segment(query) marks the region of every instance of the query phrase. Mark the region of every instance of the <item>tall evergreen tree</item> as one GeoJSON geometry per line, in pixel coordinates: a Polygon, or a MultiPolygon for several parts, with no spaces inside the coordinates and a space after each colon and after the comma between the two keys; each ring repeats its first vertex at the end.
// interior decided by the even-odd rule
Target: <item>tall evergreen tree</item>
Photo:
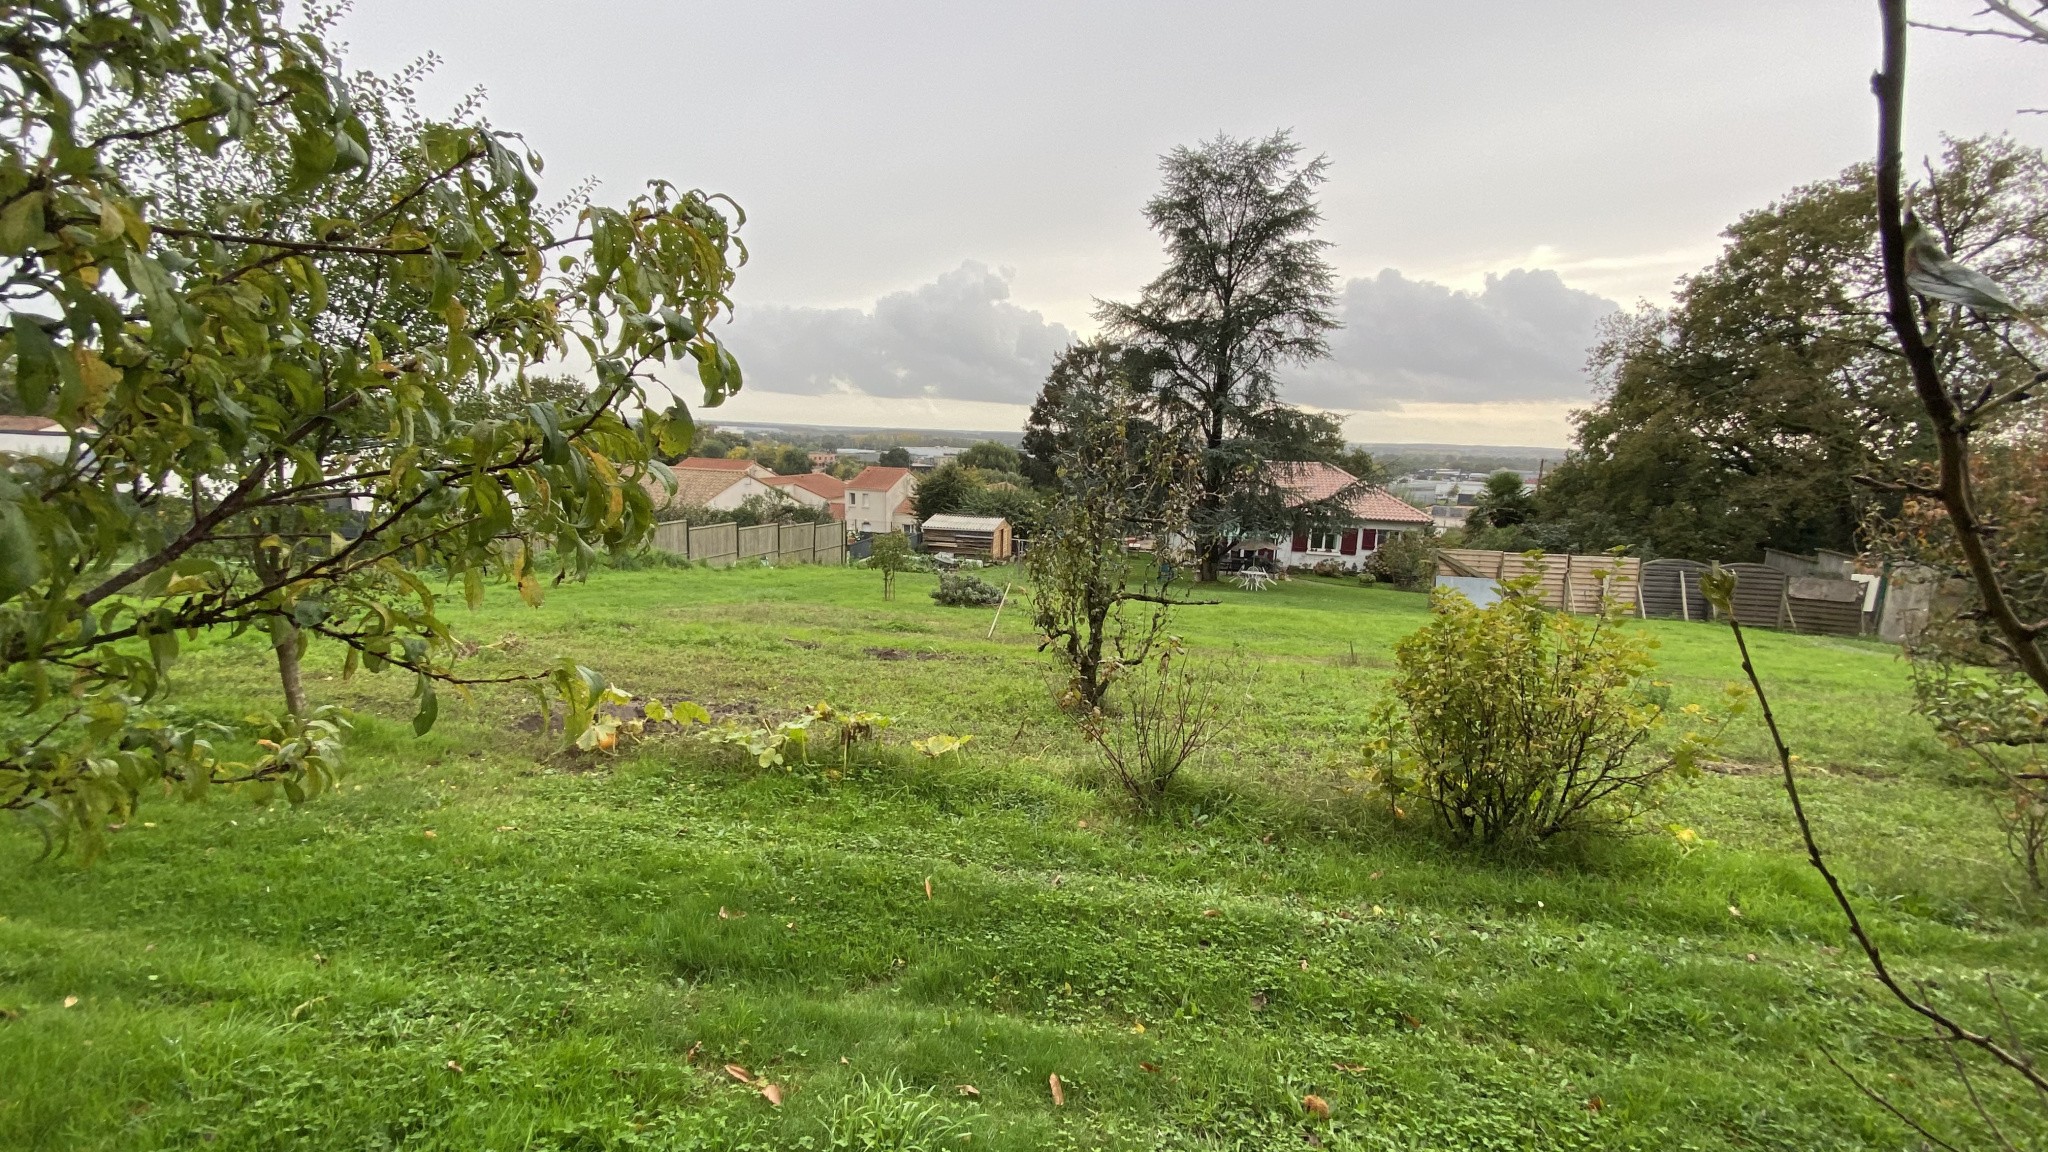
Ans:
{"type": "Polygon", "coordinates": [[[1104,302],[1096,313],[1112,336],[1156,355],[1161,363],[1159,416],[1199,442],[1202,452],[1191,523],[1200,578],[1214,580],[1221,556],[1239,536],[1268,526],[1251,522],[1286,504],[1267,463],[1277,458],[1275,442],[1299,430],[1298,414],[1277,399],[1277,372],[1285,366],[1326,356],[1325,334],[1334,328],[1335,274],[1323,255],[1329,244],[1313,235],[1321,217],[1315,196],[1328,163],[1321,157],[1302,163],[1291,134],[1283,130],[1263,139],[1241,140],[1221,135],[1195,148],[1179,147],[1162,159],[1163,187],[1144,209],[1149,223],[1165,240],[1167,266],[1134,303],[1104,302]]]}

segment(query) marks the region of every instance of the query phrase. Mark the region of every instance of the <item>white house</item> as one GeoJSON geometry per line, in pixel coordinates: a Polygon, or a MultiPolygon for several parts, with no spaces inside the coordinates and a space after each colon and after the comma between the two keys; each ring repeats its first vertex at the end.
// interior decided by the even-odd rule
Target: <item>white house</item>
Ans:
{"type": "Polygon", "coordinates": [[[1273,539],[1252,536],[1240,542],[1233,553],[1241,560],[1281,567],[1311,567],[1329,560],[1348,570],[1359,570],[1388,538],[1395,534],[1430,527],[1432,516],[1377,487],[1359,487],[1356,477],[1338,467],[1322,462],[1277,462],[1273,465],[1279,485],[1296,496],[1296,505],[1326,500],[1356,486],[1345,502],[1350,519],[1325,531],[1297,532],[1291,538],[1273,539]]]}
{"type": "Polygon", "coordinates": [[[845,519],[851,530],[859,532],[894,532],[907,530],[918,523],[910,501],[918,480],[910,468],[869,466],[845,485],[845,519]]]}

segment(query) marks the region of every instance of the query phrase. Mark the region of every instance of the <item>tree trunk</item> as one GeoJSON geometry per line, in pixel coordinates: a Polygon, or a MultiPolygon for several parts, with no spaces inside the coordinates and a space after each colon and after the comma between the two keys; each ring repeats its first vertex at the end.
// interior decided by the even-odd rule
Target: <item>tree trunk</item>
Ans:
{"type": "Polygon", "coordinates": [[[278,641],[274,648],[288,712],[294,717],[304,717],[309,710],[302,682],[298,626],[288,623],[283,630],[283,638],[278,641]]]}
{"type": "MultiPolygon", "coordinates": [[[[278,617],[278,626],[273,629],[274,650],[288,713],[294,717],[304,717],[309,710],[302,680],[299,627],[287,617],[278,617]]],[[[275,583],[284,573],[260,544],[254,551],[254,566],[259,580],[266,586],[275,583]]]]}

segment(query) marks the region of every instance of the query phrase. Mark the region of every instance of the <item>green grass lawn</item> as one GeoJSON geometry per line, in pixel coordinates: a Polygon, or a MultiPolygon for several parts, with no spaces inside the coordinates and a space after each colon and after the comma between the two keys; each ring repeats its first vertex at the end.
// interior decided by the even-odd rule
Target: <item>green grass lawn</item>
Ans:
{"type": "MultiPolygon", "coordinates": [[[[1424,597],[1313,579],[1183,612],[1178,626],[1196,649],[1241,648],[1262,673],[1232,739],[1187,780],[1166,815],[1143,820],[1091,785],[1093,761],[1052,700],[1053,675],[1016,603],[988,640],[989,611],[934,606],[928,576],[903,576],[894,602],[861,570],[610,571],[528,610],[504,594],[458,624],[485,670],[572,654],[638,692],[776,720],[820,699],[894,716],[887,750],[843,778],[755,769],[738,750],[667,736],[606,757],[562,755],[519,693],[444,694],[439,727],[415,740],[400,679],[338,676],[339,658],[314,650],[313,696],[361,710],[343,791],[300,807],[150,802],[94,865],[38,858],[32,833],[0,829],[0,1149],[642,1149],[839,1148],[1433,1149],[1906,1147],[1903,1133],[1822,1060],[1878,1061],[1881,1031],[1907,1028],[1870,981],[1801,855],[1754,723],[1738,722],[1724,770],[1673,793],[1643,834],[1567,843],[1512,860],[1459,853],[1358,790],[1351,778],[1365,705],[1399,638],[1425,621],[1424,597]],[[929,763],[906,745],[932,732],[976,736],[963,763],[929,763]],[[782,1087],[781,1108],[721,1070],[731,1062],[782,1087]],[[1695,828],[1703,845],[1684,854],[1664,825],[1695,828]],[[1329,1101],[1327,1120],[1303,1111],[1307,1093],[1329,1101]]],[[[2048,1022],[2048,931],[2004,852],[1985,785],[1913,713],[1903,663],[1877,644],[1764,634],[1752,640],[1791,737],[1808,765],[1818,825],[1902,968],[1961,990],[1996,971],[2023,1030],[2048,1022]]],[[[241,641],[191,645],[175,676],[177,703],[230,719],[276,700],[267,650],[241,641]]],[[[1739,673],[1724,628],[1652,622],[1664,673],[1683,699],[1711,700],[1739,673]]],[[[1872,1073],[1937,1111],[1961,1107],[1931,1074],[1891,1061],[1872,1073]]]]}

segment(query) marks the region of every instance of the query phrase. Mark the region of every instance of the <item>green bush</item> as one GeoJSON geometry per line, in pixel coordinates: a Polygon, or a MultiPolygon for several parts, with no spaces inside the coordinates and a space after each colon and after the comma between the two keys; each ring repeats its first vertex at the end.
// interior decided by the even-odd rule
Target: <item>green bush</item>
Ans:
{"type": "Polygon", "coordinates": [[[1537,574],[1503,582],[1501,601],[1482,610],[1452,589],[1433,593],[1431,622],[1396,645],[1397,671],[1374,717],[1368,749],[1369,773],[1398,808],[1403,799],[1418,799],[1459,843],[1537,842],[1571,829],[1629,821],[1665,782],[1692,771],[1714,720],[1695,704],[1681,711],[1695,721],[1668,752],[1651,747],[1651,735],[1669,720],[1668,686],[1651,680],[1653,641],[1610,616],[1580,617],[1550,611],[1539,602],[1537,574]]]}
{"type": "Polygon", "coordinates": [[[1433,529],[1395,533],[1381,543],[1368,562],[1364,574],[1378,581],[1407,591],[1426,591],[1434,585],[1436,573],[1436,550],[1439,542],[1433,529]]]}
{"type": "Polygon", "coordinates": [[[1003,590],[972,575],[960,572],[945,572],[940,575],[938,586],[930,594],[935,601],[944,606],[992,606],[1001,602],[1004,596],[1003,590]]]}

